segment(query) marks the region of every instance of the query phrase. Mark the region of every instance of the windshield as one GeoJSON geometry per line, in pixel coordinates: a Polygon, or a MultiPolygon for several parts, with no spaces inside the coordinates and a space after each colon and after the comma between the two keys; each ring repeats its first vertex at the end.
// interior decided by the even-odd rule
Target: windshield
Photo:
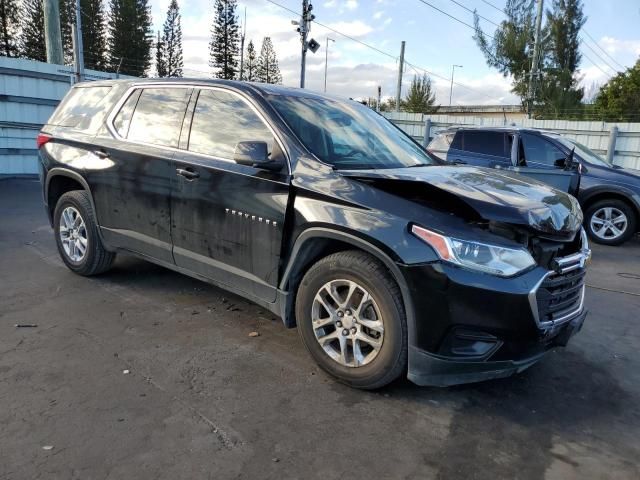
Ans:
{"type": "Polygon", "coordinates": [[[322,98],[315,98],[272,94],[267,97],[270,102],[306,147],[319,159],[337,169],[383,169],[419,166],[437,164],[435,160],[410,138],[383,117],[369,108],[354,101],[339,101],[322,98]]]}
{"type": "Polygon", "coordinates": [[[590,149],[580,143],[570,139],[562,137],[556,137],[563,145],[570,149],[575,149],[575,153],[583,159],[590,163],[605,166],[611,167],[613,165],[608,162],[602,157],[594,152],[590,149]]]}

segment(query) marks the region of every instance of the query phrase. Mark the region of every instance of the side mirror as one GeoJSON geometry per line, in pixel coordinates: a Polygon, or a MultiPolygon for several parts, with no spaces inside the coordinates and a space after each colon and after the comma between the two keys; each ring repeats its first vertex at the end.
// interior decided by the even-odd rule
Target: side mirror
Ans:
{"type": "Polygon", "coordinates": [[[269,157],[267,143],[263,141],[243,141],[236,144],[233,158],[235,162],[239,164],[272,171],[279,171],[282,167],[282,162],[271,160],[269,157]]]}

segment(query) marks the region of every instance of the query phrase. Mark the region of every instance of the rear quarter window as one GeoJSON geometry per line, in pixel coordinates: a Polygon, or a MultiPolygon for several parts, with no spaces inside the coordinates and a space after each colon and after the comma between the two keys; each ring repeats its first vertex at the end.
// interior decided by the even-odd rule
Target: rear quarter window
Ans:
{"type": "Polygon", "coordinates": [[[511,155],[508,146],[507,137],[504,132],[481,131],[464,131],[457,134],[456,142],[460,136],[461,146],[453,147],[468,152],[507,158],[511,155]]]}
{"type": "Polygon", "coordinates": [[[427,148],[433,154],[444,160],[450,147],[453,140],[454,134],[452,133],[440,133],[442,134],[437,134],[435,138],[431,141],[427,148]]]}
{"type": "Polygon", "coordinates": [[[71,89],[56,110],[48,122],[51,125],[62,127],[68,127],[90,132],[96,131],[105,120],[108,110],[105,100],[113,87],[109,86],[79,86],[71,89]]]}

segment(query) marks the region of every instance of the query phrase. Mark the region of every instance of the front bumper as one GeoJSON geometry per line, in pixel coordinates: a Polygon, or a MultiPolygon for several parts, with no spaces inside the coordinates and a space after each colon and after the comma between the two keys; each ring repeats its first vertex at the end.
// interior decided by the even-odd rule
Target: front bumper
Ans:
{"type": "Polygon", "coordinates": [[[583,310],[578,316],[558,329],[557,335],[541,346],[541,350],[531,356],[518,360],[478,361],[464,361],[460,359],[443,358],[419,349],[413,346],[409,348],[409,367],[408,378],[414,383],[421,386],[438,386],[442,387],[507,377],[525,370],[541,359],[548,350],[560,346],[565,346],[570,338],[582,328],[587,311],[583,310]]]}
{"type": "MultiPolygon", "coordinates": [[[[583,304],[584,288],[571,287],[572,291],[580,293],[570,310],[547,313],[553,310],[539,310],[537,301],[539,291],[541,303],[554,294],[553,290],[544,288],[547,278],[552,283],[559,281],[548,270],[538,267],[516,278],[502,278],[466,270],[440,262],[402,267],[412,304],[413,321],[409,326],[408,378],[418,385],[446,386],[504,377],[520,372],[537,362],[549,349],[566,345],[568,341],[581,327],[587,314],[583,304]]],[[[583,275],[574,269],[566,275],[579,277],[578,282],[582,282],[583,275]]],[[[560,296],[558,305],[566,299],[560,296]]],[[[583,263],[579,271],[584,272],[583,263]]]]}

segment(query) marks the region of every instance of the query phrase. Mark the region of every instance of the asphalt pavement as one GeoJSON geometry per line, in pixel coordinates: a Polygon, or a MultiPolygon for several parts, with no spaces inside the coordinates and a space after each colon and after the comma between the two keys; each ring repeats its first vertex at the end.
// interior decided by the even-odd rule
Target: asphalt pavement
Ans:
{"type": "Polygon", "coordinates": [[[551,352],[538,365],[512,378],[444,389],[418,387],[403,379],[378,392],[361,392],[341,385],[322,372],[308,356],[296,333],[260,307],[207,284],[130,257],[119,256],[111,273],[88,279],[73,274],[60,262],[42,204],[39,183],[29,180],[0,180],[0,479],[286,479],[290,478],[445,479],[640,479],[640,241],[635,240],[620,248],[594,246],[594,260],[589,272],[586,304],[590,311],[584,327],[567,348],[551,352]]]}

